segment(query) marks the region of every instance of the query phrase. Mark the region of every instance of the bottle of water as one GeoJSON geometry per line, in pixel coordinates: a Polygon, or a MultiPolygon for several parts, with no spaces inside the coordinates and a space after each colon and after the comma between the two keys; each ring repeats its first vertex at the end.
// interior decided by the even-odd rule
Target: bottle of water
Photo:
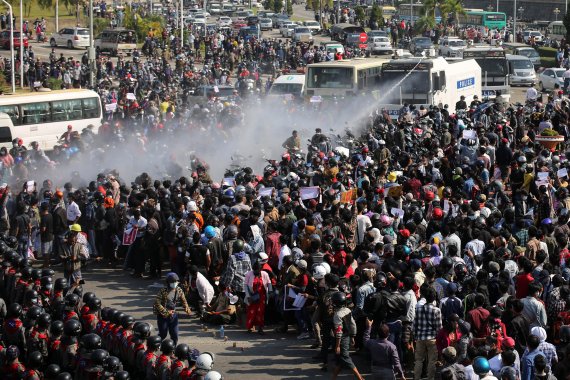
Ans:
{"type": "Polygon", "coordinates": [[[225,335],[224,326],[222,325],[219,330],[219,336],[220,338],[224,338],[225,335]]]}

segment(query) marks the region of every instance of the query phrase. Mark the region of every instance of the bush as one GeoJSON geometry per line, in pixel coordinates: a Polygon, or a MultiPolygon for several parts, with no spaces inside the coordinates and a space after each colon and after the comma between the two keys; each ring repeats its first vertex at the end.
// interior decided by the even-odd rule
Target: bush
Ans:
{"type": "Polygon", "coordinates": [[[540,56],[543,57],[550,57],[555,58],[557,53],[557,49],[549,47],[539,47],[537,50],[540,56]]]}
{"type": "Polygon", "coordinates": [[[49,89],[54,90],[58,90],[62,89],[62,86],[63,82],[61,79],[53,78],[52,79],[51,77],[47,79],[47,84],[49,89]]]}
{"type": "Polygon", "coordinates": [[[125,27],[132,29],[136,31],[139,42],[143,42],[151,28],[161,34],[164,24],[164,17],[157,15],[148,15],[143,18],[139,15],[137,15],[137,19],[135,20],[134,14],[127,9],[125,13],[125,27]]]}
{"type": "Polygon", "coordinates": [[[556,58],[552,57],[541,57],[541,66],[545,68],[557,67],[556,66],[556,58]]]}
{"type": "Polygon", "coordinates": [[[94,38],[98,36],[103,30],[109,28],[110,24],[109,20],[102,18],[95,18],[94,16],[93,25],[93,30],[94,38]]]}

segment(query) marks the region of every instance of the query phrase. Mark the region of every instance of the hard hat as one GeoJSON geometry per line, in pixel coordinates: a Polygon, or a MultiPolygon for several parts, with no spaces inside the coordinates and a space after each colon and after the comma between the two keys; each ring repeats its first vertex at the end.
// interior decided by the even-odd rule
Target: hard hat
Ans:
{"type": "Polygon", "coordinates": [[[318,280],[323,279],[327,272],[325,267],[321,265],[318,265],[314,267],[313,272],[313,277],[318,280]]]}
{"type": "Polygon", "coordinates": [[[214,360],[214,354],[207,352],[205,352],[198,356],[197,360],[196,361],[196,368],[199,369],[206,370],[210,370],[213,368],[214,360]]]}
{"type": "Polygon", "coordinates": [[[76,223],[70,226],[70,231],[75,232],[81,232],[81,225],[80,225],[76,223]]]}

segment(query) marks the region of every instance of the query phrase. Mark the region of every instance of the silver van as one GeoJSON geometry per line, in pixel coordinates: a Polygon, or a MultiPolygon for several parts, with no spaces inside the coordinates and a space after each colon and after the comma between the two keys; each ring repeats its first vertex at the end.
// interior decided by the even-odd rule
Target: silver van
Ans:
{"type": "Polygon", "coordinates": [[[518,85],[534,86],[537,82],[537,78],[533,63],[531,61],[529,58],[522,55],[516,55],[506,54],[506,58],[509,66],[509,77],[511,86],[518,85]]]}
{"type": "Polygon", "coordinates": [[[517,55],[521,55],[529,58],[534,65],[535,69],[541,66],[541,62],[539,53],[533,48],[528,45],[520,43],[503,43],[502,45],[505,50],[507,54],[517,55]]]}

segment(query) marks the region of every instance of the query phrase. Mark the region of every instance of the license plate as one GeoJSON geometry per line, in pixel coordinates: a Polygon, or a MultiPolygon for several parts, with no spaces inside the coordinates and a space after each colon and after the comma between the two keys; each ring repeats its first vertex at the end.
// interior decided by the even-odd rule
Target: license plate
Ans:
{"type": "Polygon", "coordinates": [[[482,92],[482,96],[491,96],[495,95],[495,91],[493,90],[485,90],[483,91],[482,92]]]}

